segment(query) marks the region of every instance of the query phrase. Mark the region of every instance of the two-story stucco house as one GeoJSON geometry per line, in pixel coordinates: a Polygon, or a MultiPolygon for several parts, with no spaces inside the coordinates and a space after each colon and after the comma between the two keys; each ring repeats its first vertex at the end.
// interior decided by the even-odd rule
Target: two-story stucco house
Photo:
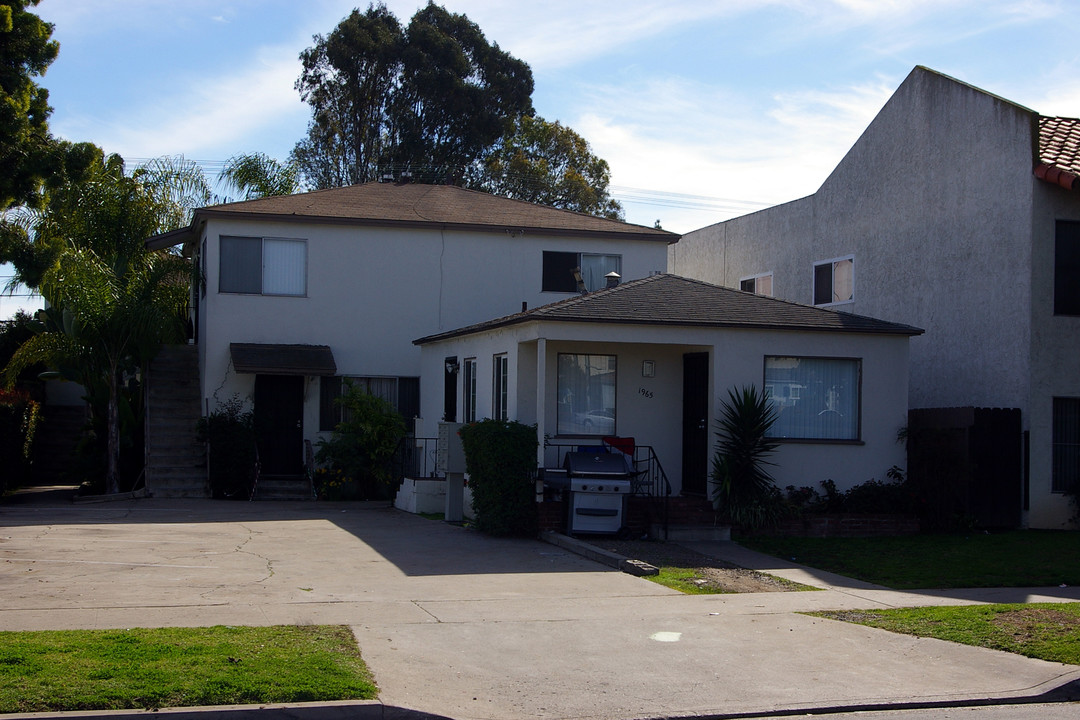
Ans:
{"type": "MultiPolygon", "coordinates": [[[[630,280],[666,270],[667,245],[679,237],[668,232],[512,200],[450,186],[374,183],[295,195],[267,198],[197,209],[189,227],[148,240],[153,249],[181,244],[200,269],[201,281],[193,297],[193,333],[198,355],[200,406],[205,414],[234,396],[251,400],[264,432],[261,450],[262,473],[287,475],[301,472],[305,440],[315,441],[337,422],[333,399],[341,392],[341,377],[351,377],[375,393],[393,401],[408,419],[418,416],[422,351],[412,340],[578,294],[579,281],[572,272],[579,267],[581,288],[597,289],[612,271],[630,280]]],[[[439,411],[452,420],[458,411],[451,405],[439,411]]]]}
{"type": "Polygon", "coordinates": [[[1028,447],[1016,503],[1024,508],[1026,523],[1034,528],[1064,526],[1073,513],[1064,490],[1080,478],[1080,183],[1080,119],[1048,117],[931,70],[919,66],[912,71],[817,192],[808,197],[691,232],[669,250],[669,271],[731,287],[922,327],[926,333],[911,340],[910,408],[1001,407],[1020,409],[1028,447]]]}

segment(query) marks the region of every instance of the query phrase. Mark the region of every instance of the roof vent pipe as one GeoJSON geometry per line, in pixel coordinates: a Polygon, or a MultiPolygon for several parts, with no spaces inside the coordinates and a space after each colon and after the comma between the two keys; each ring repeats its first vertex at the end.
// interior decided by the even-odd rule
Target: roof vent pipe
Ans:
{"type": "Polygon", "coordinates": [[[618,286],[622,277],[616,272],[613,271],[605,275],[606,285],[605,287],[610,289],[618,286]]]}

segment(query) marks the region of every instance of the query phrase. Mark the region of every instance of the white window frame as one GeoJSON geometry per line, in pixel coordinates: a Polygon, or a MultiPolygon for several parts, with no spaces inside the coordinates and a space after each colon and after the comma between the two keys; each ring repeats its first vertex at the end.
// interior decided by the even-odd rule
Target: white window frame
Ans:
{"type": "MultiPolygon", "coordinates": [[[[581,272],[586,291],[591,292],[606,288],[606,272],[601,273],[599,277],[594,278],[592,283],[588,282],[587,272],[584,266],[586,258],[612,258],[616,261],[613,271],[622,275],[622,263],[623,255],[619,253],[587,252],[581,252],[548,250],[542,252],[570,255],[576,255],[577,269],[581,272]]],[[[541,291],[556,293],[576,293],[577,289],[560,290],[546,289],[548,285],[544,282],[545,278],[542,266],[541,273],[541,291]]]]}
{"type": "Polygon", "coordinates": [[[768,438],[778,441],[833,443],[861,443],[862,397],[862,358],[783,355],[766,355],[764,359],[763,385],[766,397],[778,414],[778,419],[767,434],[768,438]],[[795,366],[788,361],[816,363],[842,363],[850,365],[855,374],[849,391],[854,394],[852,398],[846,399],[833,394],[834,388],[815,384],[807,385],[805,377],[799,377],[798,384],[783,373],[785,363],[792,370],[795,366]],[[786,429],[798,429],[798,423],[815,417],[814,433],[804,434],[785,434],[786,429]],[[817,431],[820,429],[842,431],[848,428],[848,434],[841,436],[833,436],[817,431]],[[801,412],[793,418],[794,423],[786,423],[780,417],[786,412],[801,412]],[[770,376],[770,361],[775,361],[777,374],[770,376]],[[784,392],[776,393],[779,386],[787,387],[784,392]],[[830,413],[837,413],[837,417],[830,419],[830,413]],[[837,402],[842,403],[840,407],[835,406],[837,402]]]}
{"type": "Polygon", "coordinates": [[[492,379],[492,418],[496,420],[508,420],[508,393],[509,359],[507,353],[501,353],[493,355],[492,379]]]}
{"type": "Polygon", "coordinates": [[[258,237],[234,235],[219,235],[218,270],[218,293],[223,294],[231,294],[254,295],[288,297],[307,297],[307,273],[308,263],[307,240],[303,238],[273,237],[258,237]],[[258,292],[249,292],[237,290],[223,289],[222,284],[224,265],[222,261],[223,243],[224,238],[235,238],[245,240],[258,240],[260,244],[260,280],[258,292]],[[281,243],[300,244],[302,251],[301,288],[296,292],[267,292],[268,278],[267,272],[273,268],[268,267],[267,258],[267,243],[281,243]]]}
{"type": "Polygon", "coordinates": [[[813,304],[819,307],[825,307],[836,306],[854,303],[856,282],[855,273],[854,254],[813,262],[813,270],[811,278],[811,286],[812,290],[811,297],[813,304]],[[831,265],[829,296],[835,298],[836,288],[836,274],[837,266],[844,262],[851,262],[851,296],[846,299],[817,303],[817,268],[826,265],[831,265]]]}
{"type": "Polygon", "coordinates": [[[749,281],[754,281],[754,289],[749,291],[759,295],[770,297],[774,297],[773,272],[770,271],[743,277],[739,279],[739,289],[742,290],[743,283],[749,281]],[[769,291],[765,292],[761,290],[761,279],[768,278],[769,291]]]}
{"type": "Polygon", "coordinates": [[[469,423],[476,421],[476,409],[477,389],[476,385],[477,375],[477,358],[465,358],[462,362],[462,404],[463,410],[462,417],[464,422],[469,423]]]}

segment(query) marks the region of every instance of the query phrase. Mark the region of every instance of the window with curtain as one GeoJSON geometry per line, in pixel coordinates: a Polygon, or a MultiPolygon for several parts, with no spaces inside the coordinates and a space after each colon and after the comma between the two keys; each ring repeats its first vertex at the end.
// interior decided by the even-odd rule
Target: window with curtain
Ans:
{"type": "Polygon", "coordinates": [[[767,436],[778,439],[807,440],[858,440],[860,431],[860,383],[861,361],[857,359],[767,356],[765,360],[764,383],[765,396],[770,402],[778,418],[767,436]]]}
{"type": "Polygon", "coordinates": [[[849,257],[836,259],[814,264],[814,287],[813,296],[815,305],[823,305],[849,302],[853,301],[853,257],[849,257]]]}
{"type": "Polygon", "coordinates": [[[557,435],[615,435],[616,389],[617,365],[615,355],[603,355],[559,353],[557,363],[557,435]]]}
{"type": "Polygon", "coordinates": [[[419,415],[419,377],[397,377],[325,376],[320,378],[320,415],[319,430],[324,431],[332,431],[339,422],[346,419],[344,410],[336,400],[344,394],[346,379],[355,386],[390,403],[406,420],[409,427],[412,419],[419,415]]]}
{"type": "Polygon", "coordinates": [[[233,293],[296,296],[306,296],[306,241],[301,239],[265,238],[222,236],[220,242],[219,293],[233,293]]]}
{"type": "Polygon", "coordinates": [[[740,290],[766,296],[773,296],[772,285],[773,276],[771,272],[746,278],[740,280],[740,290]]]}
{"type": "Polygon", "coordinates": [[[1068,492],[1077,488],[1080,481],[1080,398],[1072,398],[1054,397],[1053,403],[1052,446],[1052,492],[1068,492]]]}
{"type": "Polygon", "coordinates": [[[587,292],[606,288],[606,275],[611,272],[621,273],[621,255],[546,251],[543,254],[542,283],[542,292],[577,292],[578,288],[572,271],[579,268],[587,292]]]}

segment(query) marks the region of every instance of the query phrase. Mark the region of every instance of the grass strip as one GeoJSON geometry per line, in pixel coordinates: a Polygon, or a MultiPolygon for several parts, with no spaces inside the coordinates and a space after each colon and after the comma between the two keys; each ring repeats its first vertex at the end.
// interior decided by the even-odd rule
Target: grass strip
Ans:
{"type": "Polygon", "coordinates": [[[1029,604],[1003,604],[951,607],[933,607],[878,610],[816,612],[810,614],[921,637],[927,637],[1020,654],[1032,658],[1075,665],[1080,664],[1080,603],[1033,603],[1029,604]]]}
{"type": "Polygon", "coordinates": [[[870,538],[828,538],[764,537],[742,538],[739,542],[753,549],[820,569],[897,589],[988,587],[1032,587],[1065,585],[1080,585],[1080,533],[1069,531],[1021,530],[1000,533],[934,534],[870,538]]]}
{"type": "Polygon", "coordinates": [[[695,569],[669,566],[661,566],[657,575],[645,577],[649,580],[686,594],[727,594],[732,592],[707,583],[695,569]]]}
{"type": "Polygon", "coordinates": [[[300,702],[374,698],[378,692],[348,626],[305,626],[243,627],[217,626],[206,628],[176,628],[75,631],[0,632],[0,713],[93,710],[146,709],[207,705],[300,702]]]}

